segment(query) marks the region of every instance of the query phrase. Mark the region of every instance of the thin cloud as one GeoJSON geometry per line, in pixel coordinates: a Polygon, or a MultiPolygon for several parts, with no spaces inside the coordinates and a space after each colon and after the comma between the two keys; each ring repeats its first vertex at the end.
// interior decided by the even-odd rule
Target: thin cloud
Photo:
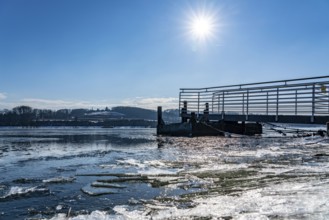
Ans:
{"type": "Polygon", "coordinates": [[[144,108],[151,109],[156,109],[158,105],[159,106],[162,106],[164,110],[165,109],[173,109],[178,107],[178,98],[169,97],[165,98],[152,98],[138,97],[134,97],[136,98],[131,98],[123,100],[122,103],[123,105],[127,106],[131,106],[144,108]]]}
{"type": "Polygon", "coordinates": [[[31,98],[27,98],[22,100],[22,104],[30,106],[34,108],[47,109],[59,109],[66,108],[70,109],[81,108],[88,108],[86,109],[93,108],[104,108],[110,105],[108,104],[110,103],[104,103],[104,101],[101,101],[97,103],[86,101],[80,101],[82,100],[76,101],[56,100],[45,99],[31,98]]]}
{"type": "MultiPolygon", "coordinates": [[[[17,106],[24,105],[31,106],[32,108],[43,109],[50,109],[54,110],[63,109],[73,109],[80,108],[91,109],[91,108],[95,109],[100,108],[98,109],[103,109],[107,107],[111,108],[117,106],[128,106],[137,107],[156,110],[157,106],[161,106],[165,109],[173,109],[178,107],[178,98],[169,97],[163,98],[158,98],[136,97],[134,98],[130,98],[115,102],[107,100],[99,100],[91,102],[92,101],[76,100],[69,100],[51,99],[29,98],[25,98],[19,101],[15,102],[3,102],[5,101],[0,102],[0,109],[3,108],[11,109],[17,106]]],[[[0,100],[6,98],[5,94],[0,93],[0,100]]]]}
{"type": "Polygon", "coordinates": [[[4,93],[0,93],[0,100],[3,100],[7,98],[7,97],[4,93]]]}

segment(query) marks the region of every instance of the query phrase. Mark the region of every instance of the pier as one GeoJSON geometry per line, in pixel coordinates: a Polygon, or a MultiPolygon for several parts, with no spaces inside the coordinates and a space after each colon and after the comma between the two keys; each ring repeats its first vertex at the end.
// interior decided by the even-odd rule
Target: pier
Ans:
{"type": "Polygon", "coordinates": [[[181,123],[175,124],[165,125],[161,118],[161,114],[158,115],[158,134],[177,135],[184,135],[188,134],[193,136],[206,135],[221,135],[225,132],[229,132],[243,134],[262,134],[261,123],[287,123],[310,124],[321,124],[325,125],[329,120],[329,76],[316,77],[304,78],[276,81],[263,82],[244,84],[213,87],[201,88],[181,88],[179,94],[179,104],[181,123]]]}

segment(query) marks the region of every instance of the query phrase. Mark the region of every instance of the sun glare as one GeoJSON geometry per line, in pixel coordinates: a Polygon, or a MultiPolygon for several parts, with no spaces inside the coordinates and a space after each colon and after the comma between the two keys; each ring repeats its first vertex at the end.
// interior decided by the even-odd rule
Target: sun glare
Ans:
{"type": "Polygon", "coordinates": [[[200,40],[204,40],[208,38],[212,35],[213,35],[214,29],[214,23],[210,17],[203,16],[194,17],[191,23],[191,32],[193,36],[194,37],[200,40]]]}
{"type": "Polygon", "coordinates": [[[195,40],[202,42],[206,41],[214,37],[216,30],[216,20],[214,16],[210,14],[202,13],[198,14],[194,13],[193,14],[189,19],[188,26],[188,31],[191,37],[195,40]]]}

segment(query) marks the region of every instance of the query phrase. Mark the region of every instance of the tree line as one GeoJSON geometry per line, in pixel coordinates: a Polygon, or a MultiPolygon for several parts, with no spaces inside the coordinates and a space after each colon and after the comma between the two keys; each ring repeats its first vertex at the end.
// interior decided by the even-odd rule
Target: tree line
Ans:
{"type": "MultiPolygon", "coordinates": [[[[77,109],[61,109],[57,110],[43,109],[35,109],[29,106],[23,105],[15,107],[11,110],[5,110],[0,115],[0,126],[48,126],[52,125],[57,126],[88,126],[92,125],[119,126],[153,126],[157,116],[156,111],[152,110],[134,107],[121,106],[110,109],[107,107],[103,109],[85,109],[81,108],[77,109]],[[97,120],[92,118],[98,115],[102,117],[97,117],[97,120]],[[107,114],[101,114],[103,113],[109,113],[107,114]]],[[[168,121],[174,121],[178,119],[178,110],[166,110],[163,115],[164,119],[168,121]]]]}

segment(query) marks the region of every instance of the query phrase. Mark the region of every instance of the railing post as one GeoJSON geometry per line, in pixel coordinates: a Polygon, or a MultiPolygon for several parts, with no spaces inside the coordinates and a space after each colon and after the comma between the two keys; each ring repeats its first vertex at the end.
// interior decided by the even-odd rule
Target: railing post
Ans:
{"type": "Polygon", "coordinates": [[[277,88],[277,93],[276,108],[276,116],[275,120],[277,123],[278,119],[279,107],[279,88],[277,88]]]}
{"type": "Polygon", "coordinates": [[[245,102],[244,104],[245,100],[244,101],[245,97],[245,93],[243,93],[243,97],[242,106],[242,115],[244,115],[244,106],[245,102]]]}
{"type": "Polygon", "coordinates": [[[297,105],[298,100],[297,96],[298,92],[296,89],[295,94],[295,115],[297,115],[297,105]]]}
{"type": "Polygon", "coordinates": [[[266,115],[268,115],[269,105],[269,94],[267,91],[267,93],[266,100],[267,98],[266,103],[266,115]]]}
{"type": "Polygon", "coordinates": [[[179,95],[179,109],[178,107],[180,116],[182,112],[181,111],[181,106],[180,108],[181,104],[181,93],[183,92],[180,92],[179,95]]]}
{"type": "Polygon", "coordinates": [[[197,114],[197,118],[199,118],[199,114],[200,104],[200,92],[198,92],[198,101],[197,114]]]}
{"type": "Polygon", "coordinates": [[[220,112],[220,95],[218,93],[218,115],[220,112]]]}
{"type": "Polygon", "coordinates": [[[249,110],[249,88],[247,91],[247,99],[246,108],[247,106],[246,111],[246,120],[248,120],[249,110]]]}
{"type": "Polygon", "coordinates": [[[312,112],[311,123],[314,123],[315,107],[315,84],[313,84],[312,89],[312,112]]]}
{"type": "Polygon", "coordinates": [[[212,98],[212,106],[211,104],[212,108],[212,115],[214,112],[214,94],[216,93],[213,93],[212,98]]]}
{"type": "Polygon", "coordinates": [[[225,96],[223,95],[225,95],[223,90],[222,95],[222,120],[224,120],[225,108],[225,96]]]}

